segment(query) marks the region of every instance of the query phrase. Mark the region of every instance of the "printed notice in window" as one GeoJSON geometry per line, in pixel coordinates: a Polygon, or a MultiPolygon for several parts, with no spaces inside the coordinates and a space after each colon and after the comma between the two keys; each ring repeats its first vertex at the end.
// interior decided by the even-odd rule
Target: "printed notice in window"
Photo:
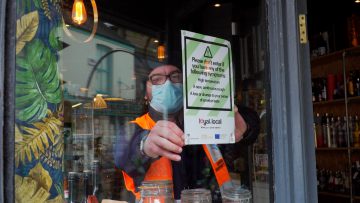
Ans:
{"type": "Polygon", "coordinates": [[[182,46],[182,55],[184,87],[184,122],[185,144],[208,144],[235,143],[235,138],[234,131],[235,127],[234,120],[233,81],[233,72],[231,50],[231,46],[229,41],[222,39],[182,30],[181,32],[182,46]]]}

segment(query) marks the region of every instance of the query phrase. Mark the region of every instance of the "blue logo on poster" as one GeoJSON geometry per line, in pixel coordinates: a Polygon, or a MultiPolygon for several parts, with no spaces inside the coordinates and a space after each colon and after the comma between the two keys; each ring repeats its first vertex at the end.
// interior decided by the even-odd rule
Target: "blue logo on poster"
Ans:
{"type": "Polygon", "coordinates": [[[215,139],[220,139],[220,134],[215,134],[215,139]]]}

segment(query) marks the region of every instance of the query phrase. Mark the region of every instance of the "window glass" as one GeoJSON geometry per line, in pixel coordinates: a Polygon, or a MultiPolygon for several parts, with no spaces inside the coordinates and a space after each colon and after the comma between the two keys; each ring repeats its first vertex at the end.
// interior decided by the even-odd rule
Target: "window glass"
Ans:
{"type": "MultiPolygon", "coordinates": [[[[270,202],[271,190],[271,137],[268,129],[267,96],[268,89],[266,76],[268,72],[266,64],[267,43],[264,1],[258,1],[241,5],[235,1],[230,1],[218,7],[207,3],[193,4],[189,1],[176,1],[172,7],[165,1],[140,3],[136,1],[118,1],[97,2],[98,13],[93,8],[94,1],[63,1],[53,0],[45,1],[17,0],[18,22],[17,27],[16,118],[16,185],[16,198],[21,202],[31,200],[62,202],[67,201],[82,202],[86,199],[111,200],[134,202],[136,198],[154,195],[163,197],[160,202],[169,198],[180,199],[182,190],[200,188],[207,190],[201,192],[215,202],[221,202],[223,197],[237,194],[228,188],[241,187],[245,198],[252,198],[253,202],[270,202]],[[230,41],[233,70],[233,94],[230,99],[240,114],[235,113],[236,127],[236,144],[202,145],[183,145],[184,114],[182,110],[183,94],[181,29],[230,41]],[[158,58],[159,45],[165,46],[164,58],[158,58]],[[81,7],[83,2],[87,15],[84,25],[75,24],[85,19],[81,7]],[[160,180],[161,187],[154,187],[154,180],[160,180]],[[181,161],[171,161],[162,157],[177,159],[181,157],[181,161]],[[82,12],[74,14],[77,9],[82,12]]],[[[208,49],[205,57],[217,54],[208,49]]],[[[216,138],[222,135],[215,133],[216,138]]]]}

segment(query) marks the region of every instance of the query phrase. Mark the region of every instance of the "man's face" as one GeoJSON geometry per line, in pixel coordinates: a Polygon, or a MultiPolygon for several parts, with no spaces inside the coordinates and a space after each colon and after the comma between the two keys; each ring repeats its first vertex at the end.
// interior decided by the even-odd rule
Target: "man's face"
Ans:
{"type": "MultiPolygon", "coordinates": [[[[160,66],[156,68],[149,74],[149,78],[153,78],[157,75],[169,75],[175,72],[177,72],[181,75],[179,76],[182,77],[180,70],[176,67],[171,65],[163,65],[165,66],[160,66]]],[[[152,84],[150,80],[148,80],[147,83],[146,91],[146,95],[150,101],[152,98],[152,84]]],[[[166,79],[169,80],[168,76],[166,79]]]]}

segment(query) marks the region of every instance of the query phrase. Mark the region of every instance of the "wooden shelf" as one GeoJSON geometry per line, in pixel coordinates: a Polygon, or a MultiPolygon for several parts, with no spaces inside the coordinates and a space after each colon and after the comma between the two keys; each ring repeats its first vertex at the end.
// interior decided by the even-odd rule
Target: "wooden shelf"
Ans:
{"type": "Polygon", "coordinates": [[[329,196],[338,197],[346,198],[350,198],[350,195],[346,194],[338,193],[332,192],[334,193],[330,192],[320,192],[319,190],[318,194],[321,195],[329,196]]]}
{"type": "MultiPolygon", "coordinates": [[[[337,99],[329,101],[314,102],[313,105],[316,106],[328,105],[335,104],[344,104],[345,106],[345,99],[337,99]]],[[[357,97],[349,97],[348,99],[348,103],[356,103],[360,102],[360,96],[355,96],[357,97]]]]}
{"type": "MultiPolygon", "coordinates": [[[[327,148],[323,147],[325,148],[316,148],[316,151],[345,151],[349,149],[346,147],[342,147],[338,148],[340,147],[332,148],[327,148]]],[[[359,149],[360,151],[360,148],[359,149]]]]}
{"type": "Polygon", "coordinates": [[[353,199],[360,200],[360,196],[355,196],[354,194],[353,199]]]}
{"type": "Polygon", "coordinates": [[[335,104],[339,104],[343,103],[345,106],[345,99],[336,99],[334,100],[328,101],[314,102],[313,105],[316,106],[328,105],[335,104]]]}
{"type": "Polygon", "coordinates": [[[345,151],[349,149],[353,151],[360,151],[360,147],[341,147],[331,148],[327,147],[323,147],[321,148],[316,148],[316,151],[345,151]]]}
{"type": "Polygon", "coordinates": [[[352,97],[348,98],[348,102],[351,103],[355,103],[360,102],[360,96],[355,96],[357,97],[352,97]]]}
{"type": "Polygon", "coordinates": [[[344,52],[348,52],[347,53],[351,52],[358,53],[360,51],[360,47],[359,46],[357,47],[353,47],[341,50],[327,54],[328,55],[321,56],[311,59],[311,66],[314,67],[316,65],[324,63],[331,61],[333,61],[337,60],[342,59],[342,56],[344,52]]]}

